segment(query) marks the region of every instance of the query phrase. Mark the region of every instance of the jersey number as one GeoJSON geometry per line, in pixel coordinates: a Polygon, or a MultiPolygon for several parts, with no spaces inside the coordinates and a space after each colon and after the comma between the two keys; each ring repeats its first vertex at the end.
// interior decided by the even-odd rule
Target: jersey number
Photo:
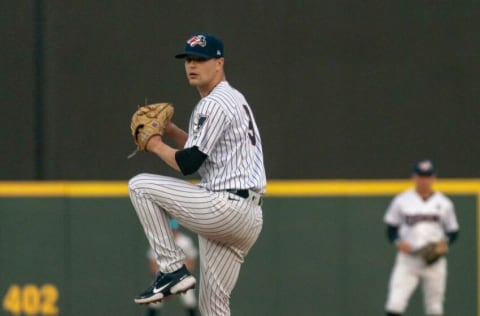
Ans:
{"type": "Polygon", "coordinates": [[[249,118],[249,126],[248,135],[252,145],[256,145],[256,139],[254,129],[254,127],[251,114],[247,106],[245,105],[243,105],[244,108],[249,118]]]}

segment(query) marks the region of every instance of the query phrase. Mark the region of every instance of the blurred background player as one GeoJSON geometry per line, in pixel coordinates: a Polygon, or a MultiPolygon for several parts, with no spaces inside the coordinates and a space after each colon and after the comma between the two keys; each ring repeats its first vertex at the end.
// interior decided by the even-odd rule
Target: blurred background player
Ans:
{"type": "MultiPolygon", "coordinates": [[[[185,254],[185,264],[187,269],[193,274],[195,269],[198,252],[192,238],[181,232],[179,224],[176,220],[171,219],[170,224],[176,244],[182,249],[185,254]]],[[[190,289],[184,294],[178,296],[188,316],[197,316],[197,301],[194,289],[190,289]]],[[[148,256],[149,268],[152,275],[155,276],[159,270],[159,266],[157,262],[155,252],[150,248],[147,255],[148,256]]],[[[152,303],[148,305],[147,316],[160,316],[163,303],[152,303]]]]}
{"type": "Polygon", "coordinates": [[[388,297],[385,308],[387,316],[394,316],[401,315],[408,306],[408,302],[418,283],[422,283],[423,296],[426,315],[437,316],[443,315],[443,306],[446,286],[447,268],[447,261],[444,255],[448,252],[448,245],[454,242],[458,236],[459,227],[452,201],[440,192],[433,190],[433,185],[436,179],[436,173],[433,163],[429,160],[421,160],[414,165],[412,177],[415,187],[394,197],[384,217],[384,221],[387,226],[387,234],[389,239],[396,247],[398,251],[392,273],[390,277],[388,297]],[[414,253],[429,243],[437,243],[435,250],[442,257],[432,264],[428,264],[419,256],[414,253]]]}

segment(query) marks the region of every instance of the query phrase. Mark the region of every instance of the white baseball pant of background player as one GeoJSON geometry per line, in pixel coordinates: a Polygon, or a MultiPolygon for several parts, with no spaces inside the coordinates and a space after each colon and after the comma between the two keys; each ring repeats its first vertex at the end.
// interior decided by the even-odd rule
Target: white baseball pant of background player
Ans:
{"type": "Polygon", "coordinates": [[[430,267],[425,267],[425,263],[422,260],[403,253],[398,253],[389,284],[390,290],[386,307],[387,310],[396,312],[400,314],[404,312],[408,304],[409,299],[418,285],[421,278],[422,286],[425,310],[427,315],[443,315],[443,305],[446,287],[447,265],[446,258],[442,258],[430,267]]]}

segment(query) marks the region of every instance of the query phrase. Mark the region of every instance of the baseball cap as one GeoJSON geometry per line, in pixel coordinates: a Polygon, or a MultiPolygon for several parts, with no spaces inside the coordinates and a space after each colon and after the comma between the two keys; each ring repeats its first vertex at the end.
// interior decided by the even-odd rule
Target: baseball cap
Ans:
{"type": "Polygon", "coordinates": [[[179,224],[176,220],[172,219],[171,219],[169,223],[170,224],[170,228],[173,229],[179,229],[179,224]]]}
{"type": "Polygon", "coordinates": [[[417,175],[424,176],[430,176],[435,174],[436,172],[435,168],[431,160],[421,160],[416,162],[413,168],[413,173],[417,175]]]}
{"type": "Polygon", "coordinates": [[[218,38],[213,35],[209,34],[198,34],[194,35],[187,39],[184,49],[184,51],[174,56],[177,58],[183,58],[190,55],[195,56],[201,57],[209,59],[214,58],[220,58],[224,56],[224,49],[223,42],[218,38]]]}

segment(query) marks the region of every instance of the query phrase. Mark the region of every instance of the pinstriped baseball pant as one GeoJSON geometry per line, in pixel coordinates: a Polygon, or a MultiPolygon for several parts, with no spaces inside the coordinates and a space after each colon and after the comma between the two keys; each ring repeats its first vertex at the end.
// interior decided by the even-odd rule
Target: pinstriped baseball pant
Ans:
{"type": "Polygon", "coordinates": [[[227,191],[213,192],[183,180],[154,174],[141,174],[136,176],[129,181],[129,192],[131,200],[150,245],[157,255],[160,271],[166,273],[176,271],[183,265],[185,257],[181,249],[176,246],[169,224],[169,217],[176,219],[182,226],[199,235],[200,273],[199,308],[203,316],[217,316],[230,315],[230,295],[237,281],[241,265],[246,255],[259,236],[263,221],[261,208],[256,201],[250,198],[244,199],[227,191]]]}

